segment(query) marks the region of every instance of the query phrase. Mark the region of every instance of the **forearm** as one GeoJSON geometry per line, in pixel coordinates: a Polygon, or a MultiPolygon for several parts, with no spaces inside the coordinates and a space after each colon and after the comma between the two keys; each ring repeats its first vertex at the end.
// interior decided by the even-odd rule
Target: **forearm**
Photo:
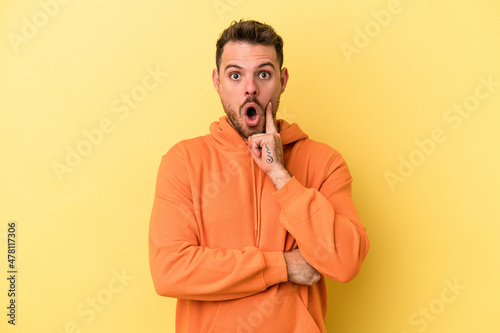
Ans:
{"type": "Polygon", "coordinates": [[[321,276],[319,272],[306,261],[302,256],[298,248],[284,253],[285,260],[287,267],[288,281],[300,284],[311,286],[320,280],[321,276]]]}
{"type": "Polygon", "coordinates": [[[279,219],[283,225],[295,238],[302,255],[307,262],[322,274],[332,279],[346,283],[357,275],[368,250],[369,245],[365,230],[361,224],[337,213],[330,202],[317,190],[304,188],[295,178],[288,182],[286,186],[274,195],[283,209],[279,219]]]}
{"type": "Polygon", "coordinates": [[[277,191],[283,187],[292,177],[288,171],[285,167],[282,168],[273,172],[270,172],[268,175],[273,183],[277,191]]]}
{"type": "Polygon", "coordinates": [[[185,242],[177,242],[157,246],[154,241],[150,241],[150,266],[156,291],[159,295],[185,299],[215,301],[234,299],[256,294],[277,283],[287,281],[287,273],[283,253],[279,252],[266,252],[254,247],[248,247],[241,250],[224,250],[191,245],[185,242]]]}

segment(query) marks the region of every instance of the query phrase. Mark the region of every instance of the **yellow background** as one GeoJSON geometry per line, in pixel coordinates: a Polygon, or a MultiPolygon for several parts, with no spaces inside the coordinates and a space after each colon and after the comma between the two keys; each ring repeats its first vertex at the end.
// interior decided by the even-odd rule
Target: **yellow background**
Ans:
{"type": "Polygon", "coordinates": [[[497,1],[389,1],[252,1],[248,0],[164,1],[121,1],[73,0],[54,6],[54,1],[4,0],[0,6],[0,95],[1,217],[0,222],[1,276],[6,276],[6,237],[8,221],[17,221],[17,326],[7,325],[8,286],[5,277],[0,284],[1,332],[174,332],[175,300],[155,295],[147,260],[147,234],[157,168],[162,155],[177,141],[207,133],[209,124],[224,113],[211,81],[217,35],[234,19],[251,18],[270,23],[285,40],[285,62],[291,79],[281,101],[280,117],[299,124],[311,138],[328,143],[344,155],[354,176],[353,195],[372,245],[360,275],[348,285],[329,281],[328,332],[373,332],[497,332],[500,328],[499,252],[500,144],[500,85],[495,87],[460,124],[444,119],[453,105],[473,100],[481,77],[500,83],[500,6],[497,1]],[[68,147],[85,149],[85,132],[98,128],[103,120],[110,127],[74,168],[57,176],[52,164],[65,162],[68,147]],[[148,93],[127,115],[114,112],[112,104],[124,94],[138,93],[148,93]],[[420,164],[391,186],[386,174],[398,175],[401,160],[411,157],[420,164]],[[437,127],[447,138],[423,156],[415,141],[428,142],[437,127]],[[163,75],[153,90],[141,88],[149,70],[160,70],[163,75]],[[89,304],[93,298],[106,303],[96,311],[89,304]],[[447,285],[456,283],[463,288],[453,293],[447,285]],[[35,31],[23,26],[38,20],[35,31]],[[42,3],[52,3],[44,17],[42,3]],[[121,282],[114,275],[126,273],[127,279],[121,282]],[[363,38],[359,32],[367,29],[371,36],[363,38]],[[346,44],[358,51],[346,54],[346,44]],[[379,13],[392,9],[390,18],[379,13]],[[419,314],[430,308],[428,317],[419,314]]]}

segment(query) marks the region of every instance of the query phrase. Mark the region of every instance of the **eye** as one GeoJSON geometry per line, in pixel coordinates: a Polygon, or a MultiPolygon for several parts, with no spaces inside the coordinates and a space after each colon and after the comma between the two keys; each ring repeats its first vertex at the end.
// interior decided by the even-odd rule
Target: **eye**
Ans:
{"type": "Polygon", "coordinates": [[[270,77],[270,73],[268,72],[261,72],[260,74],[259,72],[259,77],[263,79],[268,79],[270,77]]]}
{"type": "Polygon", "coordinates": [[[230,73],[229,77],[234,80],[238,80],[241,76],[239,73],[233,72],[234,73],[230,73]]]}

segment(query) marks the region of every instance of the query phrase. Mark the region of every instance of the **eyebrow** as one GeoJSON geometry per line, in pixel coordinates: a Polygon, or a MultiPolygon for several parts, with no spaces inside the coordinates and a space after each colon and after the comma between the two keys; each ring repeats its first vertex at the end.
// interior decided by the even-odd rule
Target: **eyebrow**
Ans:
{"type": "Polygon", "coordinates": [[[271,66],[274,70],[275,68],[275,67],[273,63],[271,62],[268,62],[260,64],[257,68],[261,68],[267,66],[271,66]]]}
{"type": "MultiPolygon", "coordinates": [[[[261,68],[266,66],[270,66],[274,69],[276,68],[272,62],[266,62],[257,66],[257,68],[261,68]]],[[[230,68],[243,69],[241,66],[233,64],[230,64],[225,67],[224,71],[226,71],[230,68]]]]}

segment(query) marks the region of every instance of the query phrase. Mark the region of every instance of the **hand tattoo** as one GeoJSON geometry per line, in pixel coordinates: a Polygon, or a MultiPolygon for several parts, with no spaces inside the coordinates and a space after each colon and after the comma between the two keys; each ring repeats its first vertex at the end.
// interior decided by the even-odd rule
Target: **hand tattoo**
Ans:
{"type": "Polygon", "coordinates": [[[266,162],[269,164],[273,163],[273,156],[272,158],[270,150],[267,144],[265,144],[266,154],[267,158],[266,156],[266,162]]]}

